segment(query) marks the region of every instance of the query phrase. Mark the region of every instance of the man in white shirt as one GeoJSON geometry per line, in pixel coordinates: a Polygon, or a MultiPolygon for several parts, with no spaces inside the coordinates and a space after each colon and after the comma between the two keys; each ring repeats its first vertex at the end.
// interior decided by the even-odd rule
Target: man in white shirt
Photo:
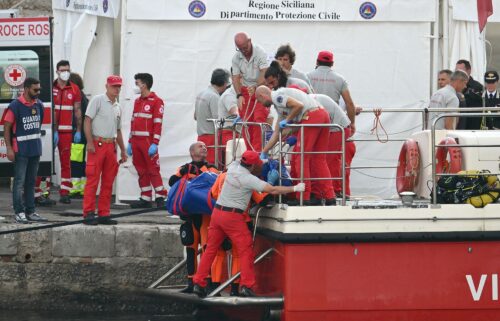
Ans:
{"type": "MultiPolygon", "coordinates": [[[[460,70],[456,70],[451,77],[450,84],[449,84],[435,92],[432,96],[430,100],[429,108],[459,108],[459,100],[456,93],[461,93],[466,86],[469,78],[467,74],[460,70]]],[[[436,123],[435,129],[443,129],[454,130],[456,127],[456,117],[447,117],[439,119],[436,123]]],[[[432,113],[429,122],[428,128],[431,128],[432,123],[439,113],[432,113]]]]}
{"type": "MultiPolygon", "coordinates": [[[[255,122],[262,123],[266,122],[270,111],[255,100],[255,90],[257,86],[265,84],[264,75],[268,65],[266,52],[260,46],[253,44],[247,33],[240,32],[235,35],[234,40],[237,52],[234,55],[232,60],[233,84],[238,101],[238,105],[242,119],[246,122],[255,122]]],[[[262,134],[259,126],[249,126],[248,131],[248,136],[244,130],[244,137],[248,148],[252,148],[257,151],[261,151],[262,147],[262,134]]]]}
{"type": "Polygon", "coordinates": [[[338,104],[341,96],[345,103],[348,116],[351,121],[351,133],[355,134],[355,124],[356,108],[350,94],[347,82],[343,76],[332,70],[332,66],[334,65],[334,54],[330,51],[321,51],[318,55],[316,65],[316,69],[308,73],[307,75],[316,94],[324,94],[330,97],[338,104]]]}
{"type": "Polygon", "coordinates": [[[218,113],[220,96],[226,89],[229,82],[229,72],[223,69],[218,68],[213,71],[211,79],[211,83],[208,87],[198,94],[196,98],[194,118],[197,123],[197,130],[198,138],[197,140],[205,143],[208,149],[207,160],[210,164],[215,164],[215,136],[214,138],[215,129],[214,124],[206,120],[211,119],[218,119],[218,113]]]}

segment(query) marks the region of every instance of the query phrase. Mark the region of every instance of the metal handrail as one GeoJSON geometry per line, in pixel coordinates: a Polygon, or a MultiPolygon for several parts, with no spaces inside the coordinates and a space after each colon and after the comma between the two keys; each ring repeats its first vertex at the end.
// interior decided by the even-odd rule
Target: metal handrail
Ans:
{"type": "MultiPolygon", "coordinates": [[[[207,296],[208,298],[213,297],[219,293],[228,286],[241,275],[241,271],[239,271],[223,283],[210,293],[207,296]]],[[[276,250],[272,247],[271,247],[258,256],[254,261],[254,264],[258,263],[268,255],[274,251],[276,250]]]]}
{"type": "MultiPolygon", "coordinates": [[[[500,114],[484,113],[469,113],[465,114],[461,113],[453,112],[452,113],[438,114],[433,120],[431,127],[431,141],[432,145],[431,152],[432,161],[431,159],[432,171],[432,205],[437,205],[437,191],[436,187],[437,183],[436,176],[443,176],[443,173],[437,174],[436,171],[436,147],[447,146],[447,147],[454,146],[460,146],[460,144],[444,145],[436,144],[436,130],[435,126],[438,121],[443,118],[460,117],[473,117],[477,118],[482,117],[500,117],[500,114]]],[[[488,111],[493,110],[500,111],[500,108],[496,107],[485,107],[483,108],[458,108],[442,109],[445,111],[460,111],[468,109],[488,111]]],[[[460,147],[483,147],[482,145],[468,145],[464,144],[460,147]]],[[[499,145],[488,145],[484,147],[499,147],[500,147],[500,143],[499,145]]],[[[434,108],[432,111],[434,112],[434,108]]]]}
{"type": "Polygon", "coordinates": [[[183,260],[182,260],[178,263],[171,269],[157,280],[154,282],[149,286],[147,287],[150,289],[156,288],[167,279],[171,277],[172,275],[183,267],[184,267],[187,260],[185,257],[183,260]]]}
{"type": "MultiPolygon", "coordinates": [[[[215,148],[215,164],[219,169],[219,153],[221,148],[225,148],[226,146],[220,144],[219,137],[219,130],[232,130],[233,138],[233,142],[236,137],[236,130],[235,125],[241,125],[242,127],[249,126],[259,126],[261,133],[261,140],[262,148],[265,144],[265,135],[266,129],[273,130],[270,124],[266,123],[242,121],[243,120],[234,123],[235,118],[227,118],[223,119],[223,122],[229,121],[232,123],[231,128],[220,127],[219,124],[221,124],[221,119],[213,119],[211,118],[206,121],[212,122],[214,127],[214,145],[207,146],[207,148],[215,148]]],[[[236,155],[233,149],[233,160],[235,159],[236,155]]],[[[223,168],[225,165],[223,163],[223,168]]]]}
{"type": "MultiPolygon", "coordinates": [[[[300,176],[299,180],[301,184],[306,180],[338,180],[338,177],[316,178],[304,178],[304,154],[341,154],[341,171],[342,175],[340,178],[342,181],[342,198],[341,205],[346,206],[345,185],[345,136],[344,127],[337,124],[290,124],[285,127],[292,128],[299,128],[300,132],[300,141],[304,142],[304,127],[320,127],[337,128],[341,132],[342,138],[342,144],[341,151],[329,151],[317,152],[313,151],[305,152],[303,143],[300,144],[300,176]]],[[[281,173],[282,167],[283,155],[292,154],[298,154],[295,152],[283,151],[281,142],[282,140],[282,131],[285,130],[280,128],[278,137],[279,147],[279,172],[281,173]]],[[[303,204],[303,192],[300,192],[299,203],[301,207],[303,204]]],[[[279,199],[279,203],[282,204],[282,199],[280,194],[279,199]]],[[[281,174],[279,177],[280,186],[281,184],[281,174]]],[[[298,179],[290,179],[294,181],[298,179]]]]}

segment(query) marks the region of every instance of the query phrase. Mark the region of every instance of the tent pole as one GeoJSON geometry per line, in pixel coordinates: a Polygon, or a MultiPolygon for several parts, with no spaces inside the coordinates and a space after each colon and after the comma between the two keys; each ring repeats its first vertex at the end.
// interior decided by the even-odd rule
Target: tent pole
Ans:
{"type": "MultiPolygon", "coordinates": [[[[124,42],[125,44],[124,38],[127,33],[125,32],[121,32],[119,38],[120,36],[120,50],[118,66],[117,67],[115,62],[114,70],[118,69],[118,74],[124,77],[124,71],[121,65],[121,62],[124,61],[124,42]]],[[[122,0],[120,14],[117,18],[120,19],[120,30],[126,30],[126,16],[127,0],[122,0]]],[[[115,198],[115,205],[127,205],[120,201],[119,192],[120,188],[118,183],[117,185],[118,177],[118,172],[114,182],[115,198]]],[[[125,96],[124,91],[121,91],[120,96],[120,101],[124,101],[127,100],[125,96]]],[[[116,22],[113,27],[117,29],[116,22]]],[[[120,163],[119,170],[123,168],[120,163]]],[[[124,140],[125,145],[126,140],[124,140]]]]}
{"type": "Polygon", "coordinates": [[[431,38],[433,39],[432,45],[431,74],[431,81],[430,83],[431,85],[429,97],[437,88],[437,74],[439,70],[439,36],[440,14],[440,1],[436,0],[435,11],[436,14],[434,23],[432,25],[432,34],[431,38]]]}
{"type": "Polygon", "coordinates": [[[442,0],[443,18],[442,24],[443,28],[442,46],[443,60],[443,68],[447,68],[450,69],[449,56],[449,0],[442,0]]]}

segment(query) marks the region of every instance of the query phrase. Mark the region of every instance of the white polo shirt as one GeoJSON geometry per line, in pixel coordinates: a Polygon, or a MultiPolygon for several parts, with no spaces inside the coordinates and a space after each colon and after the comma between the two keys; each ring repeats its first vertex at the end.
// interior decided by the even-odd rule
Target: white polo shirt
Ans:
{"type": "Polygon", "coordinates": [[[95,96],[89,101],[85,115],[92,119],[92,135],[104,138],[117,138],[117,129],[121,129],[121,112],[120,105],[117,100],[113,103],[106,94],[103,94],[95,96]]]}
{"type": "Polygon", "coordinates": [[[229,111],[234,107],[238,108],[237,107],[237,101],[236,94],[233,87],[232,87],[228,89],[224,91],[224,92],[220,97],[218,105],[218,118],[227,118],[229,115],[229,111]]]}
{"type": "Polygon", "coordinates": [[[241,75],[242,81],[242,86],[248,87],[257,85],[257,81],[259,76],[260,70],[264,69],[268,67],[267,56],[264,50],[259,45],[252,44],[253,48],[252,55],[248,61],[240,51],[239,51],[234,54],[232,61],[232,71],[233,75],[241,75]]]}
{"type": "Polygon", "coordinates": [[[320,104],[310,96],[302,91],[298,89],[292,88],[280,88],[277,90],[271,92],[272,101],[281,119],[286,118],[291,110],[291,109],[287,107],[288,98],[290,97],[300,102],[304,105],[299,115],[292,120],[297,123],[300,122],[304,115],[308,110],[313,108],[320,107],[320,104]]]}
{"type": "MultiPolygon", "coordinates": [[[[456,90],[449,84],[444,87],[440,89],[433,94],[430,99],[429,107],[430,109],[435,108],[459,108],[459,101],[456,90]]],[[[435,129],[445,129],[445,118],[440,118],[436,124],[435,129]]],[[[433,112],[435,113],[430,113],[429,126],[427,127],[431,128],[431,125],[436,117],[442,113],[433,112]]]]}
{"type": "Polygon", "coordinates": [[[222,206],[236,208],[245,211],[248,205],[253,191],[262,192],[264,189],[267,183],[261,180],[252,174],[251,174],[249,170],[242,166],[238,160],[229,165],[225,180],[219,197],[216,203],[222,206]]]}
{"type": "Polygon", "coordinates": [[[348,85],[344,77],[333,71],[330,67],[326,66],[318,66],[316,69],[308,73],[307,75],[314,90],[318,94],[324,94],[328,96],[334,100],[338,105],[341,94],[344,90],[348,89],[348,85]]]}
{"type": "Polygon", "coordinates": [[[218,119],[218,108],[220,96],[219,94],[211,84],[206,89],[199,93],[196,98],[195,107],[195,112],[197,124],[197,134],[200,135],[210,134],[214,134],[215,128],[213,122],[207,121],[207,119],[218,119]]]}
{"type": "MultiPolygon", "coordinates": [[[[339,105],[333,101],[330,97],[322,94],[310,94],[310,96],[314,98],[321,106],[325,108],[328,113],[330,117],[331,124],[337,124],[345,128],[349,126],[351,122],[345,112],[341,109],[339,105]]],[[[338,128],[331,127],[329,132],[340,131],[338,128]]]]}

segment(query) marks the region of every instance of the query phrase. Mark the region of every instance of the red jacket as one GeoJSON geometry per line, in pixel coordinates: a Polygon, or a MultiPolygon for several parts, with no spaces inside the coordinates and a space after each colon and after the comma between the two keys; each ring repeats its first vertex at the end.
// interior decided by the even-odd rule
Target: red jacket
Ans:
{"type": "Polygon", "coordinates": [[[151,139],[153,143],[158,145],[161,137],[164,108],[163,100],[157,96],[154,92],[151,92],[149,96],[144,98],[140,97],[135,100],[131,123],[131,130],[130,137],[147,137],[151,139]]]}
{"type": "Polygon", "coordinates": [[[60,132],[73,132],[73,117],[74,107],[75,103],[81,102],[81,93],[77,85],[69,81],[68,80],[67,85],[61,88],[56,80],[53,85],[53,101],[55,112],[55,119],[57,120],[58,126],[57,130],[60,132]]]}

